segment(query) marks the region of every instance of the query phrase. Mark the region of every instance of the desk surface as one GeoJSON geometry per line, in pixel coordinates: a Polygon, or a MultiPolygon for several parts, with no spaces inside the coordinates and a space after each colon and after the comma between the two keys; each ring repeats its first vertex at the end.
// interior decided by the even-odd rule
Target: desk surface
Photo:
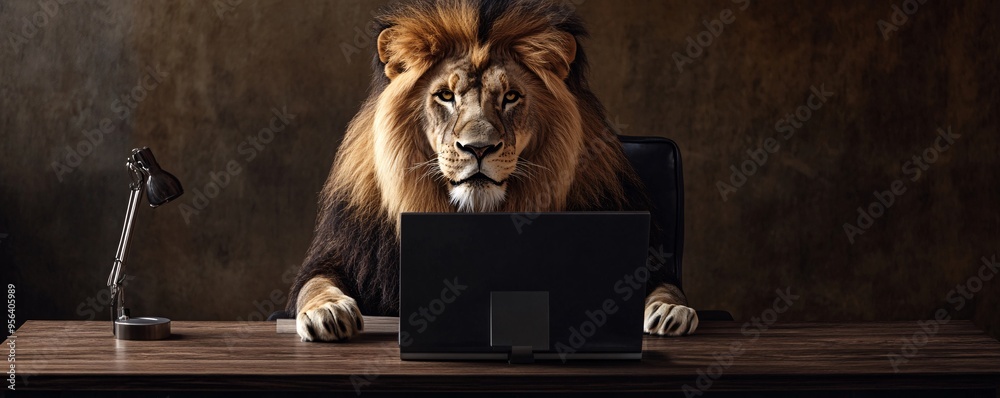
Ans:
{"type": "Polygon", "coordinates": [[[682,338],[645,337],[643,361],[619,362],[544,362],[527,365],[511,365],[495,362],[400,362],[393,323],[374,319],[368,322],[369,331],[348,343],[303,343],[293,334],[277,334],[275,322],[172,322],[173,338],[162,341],[119,341],[112,338],[109,322],[63,321],[27,321],[14,337],[18,389],[260,390],[264,389],[293,390],[396,391],[400,390],[505,391],[652,391],[709,388],[713,391],[794,389],[827,390],[945,388],[995,389],[1000,383],[1000,344],[966,321],[951,321],[925,339],[917,322],[827,323],[778,323],[754,337],[754,327],[741,333],[742,323],[703,322],[696,335],[682,338]],[[895,370],[890,358],[899,360],[895,370]]]}

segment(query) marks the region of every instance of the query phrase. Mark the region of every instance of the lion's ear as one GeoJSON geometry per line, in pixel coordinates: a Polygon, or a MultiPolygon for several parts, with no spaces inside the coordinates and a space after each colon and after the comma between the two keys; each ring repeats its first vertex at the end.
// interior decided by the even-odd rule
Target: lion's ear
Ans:
{"type": "Polygon", "coordinates": [[[547,32],[526,37],[515,44],[514,49],[520,56],[523,62],[531,68],[548,70],[563,80],[567,78],[570,72],[572,63],[576,60],[577,44],[574,34],[557,30],[552,30],[547,32]]]}
{"type": "Polygon", "coordinates": [[[392,43],[397,33],[394,28],[388,28],[381,31],[377,39],[377,50],[380,61],[385,64],[385,75],[391,80],[404,71],[405,67],[400,59],[393,54],[392,43]]]}
{"type": "MultiPolygon", "coordinates": [[[[577,52],[577,42],[575,36],[569,33],[565,32],[561,32],[562,39],[564,47],[564,59],[567,69],[566,75],[568,76],[568,70],[576,58],[577,52]]],[[[567,76],[563,76],[564,79],[567,76]]]]}
{"type": "Polygon", "coordinates": [[[412,28],[403,28],[395,26],[381,30],[377,40],[377,50],[380,61],[385,64],[385,74],[391,80],[411,69],[421,69],[429,67],[442,52],[443,45],[440,40],[431,35],[416,31],[412,28]]]}

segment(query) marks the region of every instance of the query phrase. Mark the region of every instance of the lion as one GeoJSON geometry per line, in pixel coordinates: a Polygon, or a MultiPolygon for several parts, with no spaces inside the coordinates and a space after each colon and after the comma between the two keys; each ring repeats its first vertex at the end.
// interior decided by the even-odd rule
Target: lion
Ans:
{"type": "MultiPolygon", "coordinates": [[[[525,0],[425,0],[390,6],[377,20],[377,44],[370,95],[349,125],[320,196],[314,238],[290,293],[287,312],[297,317],[297,333],[303,341],[343,341],[364,330],[363,314],[398,316],[399,222],[402,212],[524,212],[644,210],[650,208],[642,190],[600,102],[590,90],[585,76],[588,61],[579,43],[587,32],[571,8],[552,2],[525,0]]],[[[680,336],[695,332],[699,319],[670,275],[653,275],[648,282],[644,316],[644,333],[680,336]]]]}

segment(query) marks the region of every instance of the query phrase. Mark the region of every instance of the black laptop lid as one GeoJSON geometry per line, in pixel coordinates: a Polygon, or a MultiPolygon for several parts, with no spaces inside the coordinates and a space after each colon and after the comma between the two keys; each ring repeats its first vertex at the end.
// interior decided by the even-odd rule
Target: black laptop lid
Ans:
{"type": "Polygon", "coordinates": [[[513,345],[529,345],[534,352],[562,354],[641,352],[643,303],[645,295],[645,281],[635,280],[645,275],[650,215],[645,212],[602,212],[564,213],[518,213],[442,214],[406,213],[401,216],[400,295],[400,346],[404,359],[437,358],[475,358],[459,354],[488,353],[508,353],[513,345]],[[407,353],[442,354],[437,356],[413,356],[406,358],[407,353]]]}

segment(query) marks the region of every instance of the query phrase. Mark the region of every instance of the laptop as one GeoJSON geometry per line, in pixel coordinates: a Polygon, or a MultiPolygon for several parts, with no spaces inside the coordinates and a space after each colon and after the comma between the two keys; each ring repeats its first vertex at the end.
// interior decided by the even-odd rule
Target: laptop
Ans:
{"type": "Polygon", "coordinates": [[[554,213],[405,213],[401,215],[399,344],[401,360],[506,360],[512,362],[531,362],[541,360],[641,359],[643,306],[645,297],[645,283],[636,283],[636,276],[645,275],[650,220],[649,212],[560,212],[554,213]]]}

